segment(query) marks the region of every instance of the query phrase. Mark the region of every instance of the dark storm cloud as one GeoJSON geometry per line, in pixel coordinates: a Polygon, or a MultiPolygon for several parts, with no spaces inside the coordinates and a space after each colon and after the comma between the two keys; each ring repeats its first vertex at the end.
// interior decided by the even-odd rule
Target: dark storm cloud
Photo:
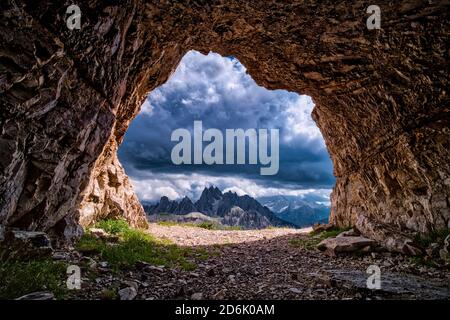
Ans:
{"type": "MultiPolygon", "coordinates": [[[[223,57],[212,53],[206,56],[196,52],[189,52],[183,59],[176,71],[167,83],[153,91],[144,104],[140,113],[130,126],[119,152],[120,159],[133,181],[141,181],[136,191],[142,195],[143,181],[148,178],[151,170],[151,179],[158,180],[158,175],[167,179],[183,179],[194,173],[203,178],[208,177],[218,183],[228,177],[253,181],[263,188],[273,188],[287,186],[291,189],[319,188],[330,189],[334,183],[332,172],[332,166],[321,135],[310,116],[313,104],[309,97],[281,90],[270,91],[256,85],[244,68],[236,59],[223,57]],[[225,165],[208,165],[177,166],[173,165],[170,158],[171,151],[176,142],[170,142],[171,132],[178,128],[192,129],[194,120],[203,120],[203,129],[216,128],[220,130],[242,128],[278,128],[280,132],[280,169],[276,176],[259,176],[259,166],[225,165]]],[[[238,187],[225,183],[222,188],[238,187]]],[[[173,184],[169,188],[177,188],[173,184]]],[[[154,196],[149,192],[148,197],[154,196]]],[[[174,190],[177,194],[181,190],[174,190]]]]}

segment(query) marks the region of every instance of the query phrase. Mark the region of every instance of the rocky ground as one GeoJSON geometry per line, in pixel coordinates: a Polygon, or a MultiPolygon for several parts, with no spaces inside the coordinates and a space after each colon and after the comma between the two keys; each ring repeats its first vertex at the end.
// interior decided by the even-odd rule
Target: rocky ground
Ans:
{"type": "Polygon", "coordinates": [[[202,247],[209,252],[207,260],[197,260],[197,268],[191,271],[139,263],[135,267],[115,273],[111,272],[107,263],[95,257],[82,257],[76,251],[64,259],[78,259],[90,261],[90,266],[96,272],[90,272],[82,277],[82,290],[72,290],[68,298],[75,299],[235,299],[450,299],[450,273],[448,267],[432,267],[417,265],[407,256],[385,252],[369,252],[362,254],[339,255],[332,257],[327,254],[307,245],[312,239],[307,230],[275,229],[240,231],[207,230],[199,228],[180,226],[164,226],[152,224],[148,231],[158,237],[164,237],[181,246],[202,247]],[[365,283],[370,275],[365,272],[370,265],[377,265],[381,271],[381,290],[369,290],[365,283]]]}

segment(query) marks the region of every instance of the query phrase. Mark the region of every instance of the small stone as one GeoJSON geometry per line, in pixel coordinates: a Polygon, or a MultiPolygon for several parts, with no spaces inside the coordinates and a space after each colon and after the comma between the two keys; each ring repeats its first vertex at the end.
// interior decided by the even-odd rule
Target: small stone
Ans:
{"type": "Polygon", "coordinates": [[[151,271],[164,272],[164,268],[156,266],[150,266],[146,268],[145,267],[145,271],[151,271]]]}
{"type": "Polygon", "coordinates": [[[135,266],[138,270],[142,270],[146,268],[151,266],[152,265],[146,262],[141,261],[137,261],[135,264],[135,266]]]}
{"type": "Polygon", "coordinates": [[[318,273],[320,274],[315,274],[315,277],[318,283],[319,283],[326,287],[333,287],[335,284],[335,282],[330,275],[322,273],[318,273]]]}
{"type": "Polygon", "coordinates": [[[65,252],[60,251],[58,252],[53,252],[52,257],[53,260],[62,261],[66,261],[70,259],[70,258],[69,254],[65,252]]]}
{"type": "Polygon", "coordinates": [[[20,297],[14,300],[54,300],[54,294],[50,292],[36,292],[28,294],[27,294],[20,297]]]}
{"type": "Polygon", "coordinates": [[[125,285],[129,287],[130,287],[134,288],[136,292],[137,292],[139,288],[139,284],[136,281],[126,280],[125,281],[121,282],[125,285]]]}
{"type": "Polygon", "coordinates": [[[104,230],[100,228],[90,228],[89,231],[91,235],[97,238],[102,238],[100,239],[107,238],[109,235],[109,233],[108,233],[104,230]]]}
{"type": "Polygon", "coordinates": [[[195,293],[191,295],[191,299],[194,300],[202,300],[203,298],[203,293],[195,293]]]}
{"type": "Polygon", "coordinates": [[[303,292],[299,289],[295,288],[290,288],[289,291],[296,294],[300,294],[303,292]]]}
{"type": "Polygon", "coordinates": [[[384,260],[382,263],[383,266],[388,267],[392,266],[392,263],[388,260],[384,260]]]}
{"type": "Polygon", "coordinates": [[[121,300],[132,300],[137,296],[137,292],[135,288],[133,287],[128,287],[120,290],[118,292],[120,299],[121,300]]]}
{"type": "Polygon", "coordinates": [[[353,229],[352,229],[345,231],[340,233],[340,234],[337,235],[337,237],[346,237],[351,236],[356,237],[354,236],[359,236],[360,234],[353,229]]]}
{"type": "Polygon", "coordinates": [[[50,239],[46,233],[42,232],[29,231],[17,230],[13,230],[4,233],[4,245],[9,248],[7,249],[17,257],[22,256],[29,258],[33,257],[50,256],[53,250],[52,248],[50,239]]]}
{"type": "Polygon", "coordinates": [[[447,235],[447,236],[444,241],[444,250],[448,253],[450,253],[450,235],[447,235]]]}

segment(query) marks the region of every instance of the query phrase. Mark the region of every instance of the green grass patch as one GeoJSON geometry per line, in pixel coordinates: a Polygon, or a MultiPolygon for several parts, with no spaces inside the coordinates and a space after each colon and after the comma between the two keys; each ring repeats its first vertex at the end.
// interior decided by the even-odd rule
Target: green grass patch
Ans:
{"type": "Polygon", "coordinates": [[[67,291],[66,282],[67,278],[66,271],[66,266],[62,263],[47,259],[43,260],[19,261],[12,261],[0,262],[0,299],[14,299],[26,294],[39,291],[49,291],[53,293],[57,299],[63,298],[67,291]]]}
{"type": "Polygon", "coordinates": [[[332,229],[317,233],[313,232],[311,235],[314,237],[317,237],[322,240],[333,237],[335,237],[341,233],[345,231],[347,231],[351,228],[332,228],[332,229]]]}
{"type": "Polygon", "coordinates": [[[76,248],[83,252],[90,252],[99,254],[103,260],[107,261],[114,271],[124,268],[132,266],[139,261],[146,262],[155,265],[162,265],[170,267],[179,267],[185,270],[193,270],[196,268],[195,259],[203,260],[208,258],[208,252],[204,249],[196,249],[177,246],[168,240],[161,240],[156,238],[142,230],[132,229],[127,224],[120,220],[107,220],[98,223],[94,227],[102,227],[106,231],[119,236],[119,241],[116,243],[110,243],[95,237],[87,231],[83,237],[77,242],[76,248]]]}
{"type": "Polygon", "coordinates": [[[117,219],[118,220],[107,219],[109,220],[104,220],[100,221],[94,225],[96,228],[100,228],[109,233],[117,235],[118,234],[128,232],[130,231],[130,228],[127,222],[123,220],[117,219]]]}

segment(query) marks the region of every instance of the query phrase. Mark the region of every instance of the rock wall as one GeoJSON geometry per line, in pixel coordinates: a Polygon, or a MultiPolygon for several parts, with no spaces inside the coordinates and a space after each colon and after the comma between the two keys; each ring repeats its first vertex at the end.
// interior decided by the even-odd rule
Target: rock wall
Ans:
{"type": "Polygon", "coordinates": [[[138,225],[142,219],[142,212],[114,152],[148,92],[165,82],[184,54],[190,49],[236,56],[259,84],[271,89],[286,89],[311,96],[316,104],[313,116],[322,132],[332,159],[337,180],[332,196],[332,223],[339,225],[354,225],[362,215],[360,230],[376,230],[371,223],[404,233],[425,232],[450,227],[449,82],[449,4],[444,1],[378,1],[382,16],[381,30],[367,30],[366,1],[294,1],[183,0],[179,1],[105,0],[78,1],[83,15],[81,30],[68,30],[66,9],[73,1],[3,0],[0,5],[0,102],[1,106],[0,127],[0,223],[32,230],[42,230],[70,238],[78,234],[80,221],[83,225],[110,214],[123,214],[138,225]]]}
{"type": "Polygon", "coordinates": [[[116,142],[113,138],[107,145],[107,146],[97,161],[91,174],[88,185],[84,190],[82,194],[82,200],[78,210],[79,221],[81,225],[86,226],[91,225],[100,219],[113,218],[122,218],[128,221],[132,226],[145,229],[148,225],[145,213],[124,170],[117,157],[117,146],[116,142]]]}

